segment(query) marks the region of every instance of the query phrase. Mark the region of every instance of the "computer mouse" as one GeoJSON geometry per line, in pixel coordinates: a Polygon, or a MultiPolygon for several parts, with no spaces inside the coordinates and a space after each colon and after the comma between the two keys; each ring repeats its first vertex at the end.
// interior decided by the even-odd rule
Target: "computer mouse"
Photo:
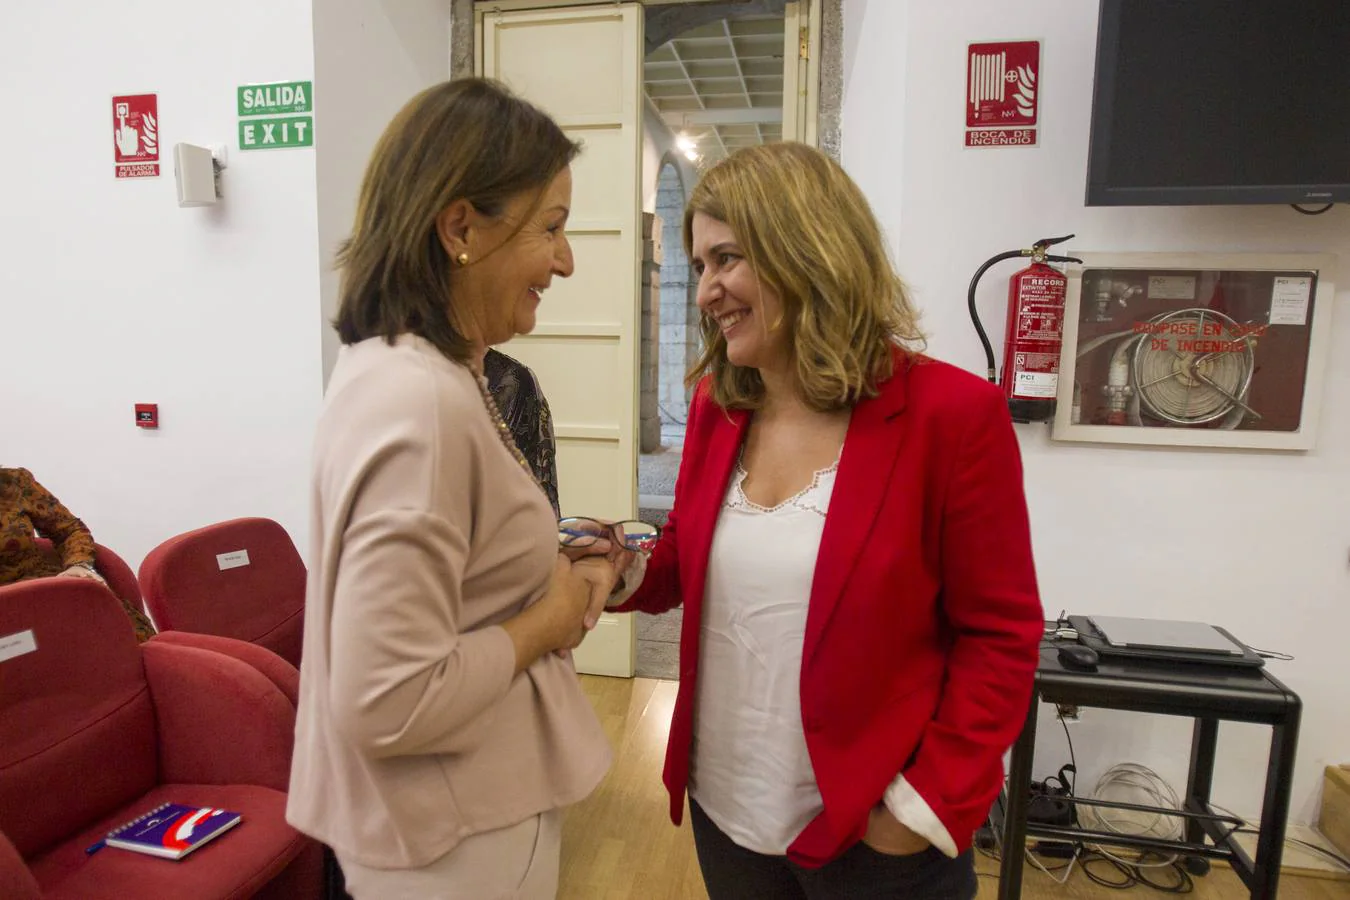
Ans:
{"type": "Polygon", "coordinates": [[[1057,655],[1059,662],[1067,668],[1078,670],[1091,671],[1095,670],[1099,661],[1099,654],[1091,648],[1080,644],[1075,643],[1059,646],[1057,655]]]}

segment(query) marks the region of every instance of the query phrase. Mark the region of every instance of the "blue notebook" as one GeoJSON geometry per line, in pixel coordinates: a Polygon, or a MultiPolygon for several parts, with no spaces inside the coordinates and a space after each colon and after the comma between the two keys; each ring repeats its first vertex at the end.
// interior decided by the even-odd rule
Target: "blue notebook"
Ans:
{"type": "Polygon", "coordinates": [[[109,833],[103,842],[109,846],[178,860],[241,822],[240,814],[215,808],[166,803],[109,833]]]}

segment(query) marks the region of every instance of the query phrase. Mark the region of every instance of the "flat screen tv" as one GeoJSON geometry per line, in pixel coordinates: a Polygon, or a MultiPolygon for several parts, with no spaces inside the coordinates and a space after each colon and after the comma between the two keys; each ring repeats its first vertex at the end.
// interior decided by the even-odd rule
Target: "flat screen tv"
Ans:
{"type": "Polygon", "coordinates": [[[1087,205],[1325,204],[1350,201],[1350,0],[1101,0],[1087,182],[1087,205]]]}

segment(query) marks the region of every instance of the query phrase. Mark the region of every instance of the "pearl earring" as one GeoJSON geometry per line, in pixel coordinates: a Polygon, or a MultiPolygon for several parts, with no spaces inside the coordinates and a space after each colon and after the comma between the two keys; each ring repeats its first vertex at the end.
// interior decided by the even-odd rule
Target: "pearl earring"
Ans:
{"type": "Polygon", "coordinates": [[[469,255],[466,253],[460,253],[457,258],[457,262],[462,266],[466,266],[469,262],[469,255]]]}

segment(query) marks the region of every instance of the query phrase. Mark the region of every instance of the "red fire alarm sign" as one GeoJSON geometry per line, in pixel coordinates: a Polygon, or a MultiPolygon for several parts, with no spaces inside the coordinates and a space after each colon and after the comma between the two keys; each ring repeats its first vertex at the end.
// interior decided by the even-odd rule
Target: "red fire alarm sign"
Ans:
{"type": "Polygon", "coordinates": [[[113,97],[113,135],[117,178],[157,177],[160,173],[159,160],[159,127],[156,94],[117,96],[113,97]]]}
{"type": "Polygon", "coordinates": [[[135,404],[135,409],[136,423],[137,427],[149,429],[156,429],[159,427],[158,420],[158,413],[157,404],[135,404]]]}
{"type": "Polygon", "coordinates": [[[1036,144],[1040,85],[1040,41],[977,42],[968,45],[967,64],[968,75],[967,84],[965,145],[969,147],[984,146],[1027,146],[1036,144]]]}

